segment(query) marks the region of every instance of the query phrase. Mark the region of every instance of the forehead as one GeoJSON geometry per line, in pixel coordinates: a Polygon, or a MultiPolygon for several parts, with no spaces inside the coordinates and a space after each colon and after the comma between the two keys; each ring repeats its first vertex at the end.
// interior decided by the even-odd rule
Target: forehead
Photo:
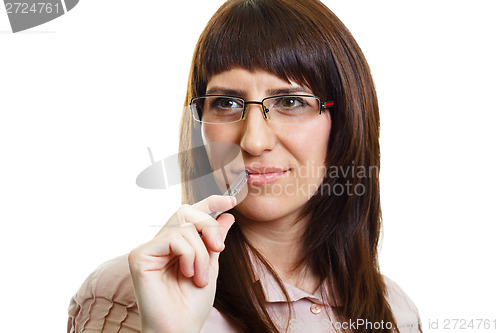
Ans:
{"type": "Polygon", "coordinates": [[[216,93],[221,93],[225,90],[241,91],[247,93],[269,91],[288,90],[291,92],[306,92],[311,93],[310,89],[295,82],[286,80],[283,79],[274,74],[264,70],[256,70],[250,71],[246,69],[238,68],[234,68],[212,76],[207,84],[206,92],[211,94],[216,93]]]}

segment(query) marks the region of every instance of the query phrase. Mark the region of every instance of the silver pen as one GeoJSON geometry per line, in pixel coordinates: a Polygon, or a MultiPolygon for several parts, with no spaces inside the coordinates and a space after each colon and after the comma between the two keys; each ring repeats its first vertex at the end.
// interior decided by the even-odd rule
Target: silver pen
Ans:
{"type": "MultiPolygon", "coordinates": [[[[222,195],[225,196],[234,196],[237,194],[243,189],[247,182],[249,174],[247,170],[243,170],[229,187],[222,195]]],[[[209,215],[215,219],[216,219],[224,212],[214,212],[210,214],[209,215]]]]}

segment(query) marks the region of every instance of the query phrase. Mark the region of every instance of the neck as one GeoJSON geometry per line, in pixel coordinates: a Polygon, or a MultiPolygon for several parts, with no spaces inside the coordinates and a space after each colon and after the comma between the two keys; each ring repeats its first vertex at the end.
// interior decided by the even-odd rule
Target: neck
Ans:
{"type": "Polygon", "coordinates": [[[250,244],[260,252],[278,274],[283,281],[296,286],[308,292],[313,293],[317,286],[318,280],[307,265],[297,266],[303,252],[303,233],[310,219],[308,216],[300,220],[294,219],[266,221],[254,221],[236,213],[235,216],[239,226],[243,234],[250,244]]]}

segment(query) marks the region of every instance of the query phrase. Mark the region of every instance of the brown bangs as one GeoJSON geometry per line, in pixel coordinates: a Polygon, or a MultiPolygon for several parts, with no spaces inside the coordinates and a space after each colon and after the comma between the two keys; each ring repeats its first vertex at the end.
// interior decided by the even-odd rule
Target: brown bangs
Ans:
{"type": "Polygon", "coordinates": [[[192,93],[199,96],[205,94],[206,85],[212,76],[232,68],[242,68],[252,71],[256,69],[261,69],[274,74],[286,81],[292,81],[306,86],[323,99],[331,98],[333,87],[329,87],[327,83],[332,82],[332,76],[338,76],[333,55],[325,45],[325,36],[321,36],[323,30],[300,11],[318,12],[318,10],[309,10],[296,1],[247,0],[245,1],[229,1],[223,5],[215,15],[216,20],[212,20],[201,36],[195,55],[193,70],[196,78],[196,86],[192,93]]]}

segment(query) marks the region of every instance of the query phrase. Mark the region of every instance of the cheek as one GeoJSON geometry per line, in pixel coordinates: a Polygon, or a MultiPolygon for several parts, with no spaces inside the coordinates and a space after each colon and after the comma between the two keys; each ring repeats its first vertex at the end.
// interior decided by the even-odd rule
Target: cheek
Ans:
{"type": "Polygon", "coordinates": [[[213,126],[204,124],[202,124],[201,130],[202,138],[203,142],[205,145],[210,142],[214,142],[215,141],[214,134],[217,132],[213,130],[213,126]]]}
{"type": "Polygon", "coordinates": [[[323,119],[322,118],[317,129],[313,130],[311,134],[314,139],[312,141],[317,143],[315,151],[317,152],[317,155],[320,155],[322,164],[325,162],[328,147],[328,143],[330,135],[331,129],[331,121],[330,116],[328,111],[323,119]]]}
{"type": "Polygon", "coordinates": [[[313,164],[319,167],[324,165],[326,157],[329,138],[331,128],[330,117],[325,115],[325,117],[323,117],[316,122],[312,122],[309,124],[305,124],[298,130],[291,130],[282,140],[286,140],[290,151],[292,151],[299,164],[305,165],[306,164],[313,164]]]}
{"type": "Polygon", "coordinates": [[[232,124],[225,125],[223,124],[212,125],[214,124],[202,124],[201,131],[203,143],[206,144],[210,142],[230,142],[235,143],[237,139],[237,132],[235,126],[232,124]]]}

